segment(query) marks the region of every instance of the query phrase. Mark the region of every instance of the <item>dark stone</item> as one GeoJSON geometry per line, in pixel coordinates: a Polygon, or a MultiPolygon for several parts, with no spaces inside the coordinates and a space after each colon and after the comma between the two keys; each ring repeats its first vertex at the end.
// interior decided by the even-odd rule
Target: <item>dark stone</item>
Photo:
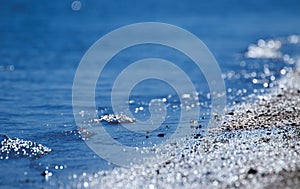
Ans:
{"type": "Polygon", "coordinates": [[[212,173],[208,171],[207,173],[206,171],[206,175],[210,175],[212,173]]]}
{"type": "Polygon", "coordinates": [[[266,138],[262,137],[260,140],[263,142],[269,142],[270,140],[270,138],[266,138]]]}
{"type": "Polygon", "coordinates": [[[236,105],[237,104],[241,102],[238,100],[235,101],[236,105]]]}
{"type": "Polygon", "coordinates": [[[48,173],[48,171],[46,170],[41,173],[42,176],[46,176],[48,173]]]}
{"type": "Polygon", "coordinates": [[[148,134],[147,136],[146,134],[146,138],[149,138],[148,134]]]}
{"type": "Polygon", "coordinates": [[[157,168],[156,172],[158,175],[160,173],[158,169],[157,168]]]}
{"type": "Polygon", "coordinates": [[[255,169],[251,168],[248,170],[248,174],[256,174],[258,171],[255,169]]]}
{"type": "Polygon", "coordinates": [[[168,160],[168,161],[165,162],[166,165],[170,164],[172,162],[168,160]]]}
{"type": "Polygon", "coordinates": [[[156,135],[159,137],[164,137],[166,135],[164,133],[160,133],[156,135]]]}
{"type": "Polygon", "coordinates": [[[198,139],[201,135],[202,134],[195,134],[194,137],[194,139],[198,139]]]}
{"type": "Polygon", "coordinates": [[[48,170],[46,170],[42,172],[41,175],[46,177],[47,176],[51,176],[52,174],[53,173],[48,170]]]}
{"type": "Polygon", "coordinates": [[[229,112],[228,115],[234,115],[234,112],[229,112]]]}

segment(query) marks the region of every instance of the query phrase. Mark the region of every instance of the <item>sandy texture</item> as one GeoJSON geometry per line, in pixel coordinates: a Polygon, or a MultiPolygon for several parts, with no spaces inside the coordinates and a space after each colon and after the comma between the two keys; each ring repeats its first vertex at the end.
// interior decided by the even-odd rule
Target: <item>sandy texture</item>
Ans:
{"type": "Polygon", "coordinates": [[[196,134],[190,138],[166,146],[162,149],[158,149],[158,157],[150,162],[142,165],[133,165],[130,169],[120,168],[116,168],[112,171],[100,172],[90,175],[85,175],[80,177],[73,183],[76,187],[107,188],[147,188],[151,189],[156,188],[300,188],[300,88],[298,83],[300,83],[300,68],[294,71],[278,82],[278,86],[269,93],[263,96],[259,96],[251,103],[241,104],[230,108],[225,118],[222,126],[211,130],[204,137],[196,134]]]}

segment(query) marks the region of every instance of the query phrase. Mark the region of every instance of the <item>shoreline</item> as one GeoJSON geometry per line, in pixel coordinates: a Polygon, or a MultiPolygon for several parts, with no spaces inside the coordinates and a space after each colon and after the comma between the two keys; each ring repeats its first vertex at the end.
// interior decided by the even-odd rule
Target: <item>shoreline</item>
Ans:
{"type": "Polygon", "coordinates": [[[167,145],[164,149],[158,149],[159,153],[158,158],[142,165],[134,165],[130,168],[116,168],[110,171],[100,171],[91,177],[83,176],[78,180],[73,182],[74,186],[83,186],[87,183],[92,188],[112,188],[215,188],[300,188],[300,85],[296,83],[300,80],[300,65],[277,82],[278,86],[272,88],[270,92],[257,97],[253,103],[244,103],[232,106],[226,115],[222,126],[208,130],[206,136],[202,137],[192,137],[177,143],[167,145]]]}

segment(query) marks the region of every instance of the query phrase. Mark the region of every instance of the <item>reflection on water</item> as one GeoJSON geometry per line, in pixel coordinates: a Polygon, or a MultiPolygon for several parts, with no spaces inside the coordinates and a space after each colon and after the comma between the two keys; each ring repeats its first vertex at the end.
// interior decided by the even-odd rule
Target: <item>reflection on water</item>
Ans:
{"type": "MultiPolygon", "coordinates": [[[[6,170],[0,172],[0,188],[18,187],[22,188],[53,185],[57,186],[70,182],[70,178],[75,179],[81,175],[93,174],[101,170],[115,167],[94,154],[86,145],[83,139],[93,138],[93,134],[86,128],[77,129],[72,112],[72,86],[76,68],[86,50],[100,37],[110,31],[124,25],[146,21],[155,21],[171,23],[187,29],[205,42],[212,52],[220,65],[226,84],[229,104],[234,104],[248,99],[249,94],[263,93],[276,84],[276,80],[288,73],[299,59],[299,34],[293,34],[300,30],[297,2],[282,4],[282,1],[265,1],[245,4],[210,1],[204,4],[193,1],[184,4],[172,1],[156,2],[120,2],[116,4],[110,1],[102,1],[91,3],[86,1],[52,2],[15,1],[17,2],[7,2],[0,7],[0,103],[0,121],[1,133],[17,139],[10,141],[12,145],[8,148],[7,143],[1,145],[1,149],[8,149],[14,153],[14,149],[23,149],[22,145],[32,140],[32,146],[25,149],[26,153],[32,153],[33,147],[46,154],[38,158],[3,158],[0,162],[1,169],[6,170]],[[15,141],[19,141],[19,148],[14,148],[15,141]],[[271,3],[272,7],[265,6],[271,3]]],[[[107,66],[105,74],[99,80],[96,91],[96,101],[98,109],[96,119],[107,114],[112,114],[110,105],[110,89],[117,74],[128,64],[142,58],[164,58],[175,63],[191,76],[197,88],[197,94],[184,94],[182,103],[172,89],[162,82],[156,81],[146,81],[137,85],[126,103],[135,119],[146,120],[149,116],[149,104],[152,99],[160,99],[167,107],[167,122],[157,132],[141,135],[129,133],[123,135],[121,126],[107,123],[104,126],[116,139],[129,145],[133,145],[143,141],[155,143],[166,138],[175,127],[180,110],[188,111],[192,108],[200,108],[201,115],[197,121],[185,120],[187,124],[197,128],[205,125],[210,117],[210,94],[204,75],[193,66],[193,62],[173,49],[154,46],[140,46],[127,49],[111,60],[112,65],[117,62],[119,66],[107,66]],[[200,99],[195,104],[195,98],[200,99]]],[[[85,111],[77,113],[84,115],[85,111]]],[[[161,70],[168,74],[167,70],[161,70]]]]}

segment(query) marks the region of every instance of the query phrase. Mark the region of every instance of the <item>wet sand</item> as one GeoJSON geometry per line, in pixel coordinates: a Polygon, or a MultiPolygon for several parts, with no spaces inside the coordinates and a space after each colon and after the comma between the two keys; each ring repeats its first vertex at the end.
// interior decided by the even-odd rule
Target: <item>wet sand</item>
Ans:
{"type": "Polygon", "coordinates": [[[116,168],[111,171],[101,171],[93,175],[83,176],[78,180],[73,183],[75,187],[82,186],[88,186],[92,188],[184,188],[300,188],[300,81],[300,67],[289,73],[282,79],[277,84],[270,92],[261,96],[256,96],[248,102],[230,107],[224,119],[222,126],[209,130],[206,136],[195,135],[187,139],[166,146],[162,149],[158,149],[158,157],[150,162],[142,165],[133,165],[130,169],[122,168],[116,168]]]}

